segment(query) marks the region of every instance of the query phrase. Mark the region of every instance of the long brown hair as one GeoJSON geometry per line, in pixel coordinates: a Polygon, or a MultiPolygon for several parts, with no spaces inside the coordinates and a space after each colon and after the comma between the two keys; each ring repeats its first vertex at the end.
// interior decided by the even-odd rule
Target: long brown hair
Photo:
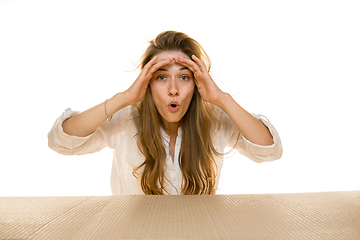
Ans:
{"type": "MultiPolygon", "coordinates": [[[[182,120],[182,130],[183,128],[181,147],[179,155],[179,163],[183,178],[181,194],[215,194],[217,166],[214,157],[216,155],[220,155],[213,146],[211,135],[218,125],[218,121],[214,113],[214,106],[203,101],[195,85],[194,95],[187,111],[182,120]]],[[[160,130],[163,126],[161,117],[155,105],[150,88],[149,87],[143,99],[136,107],[138,114],[136,121],[138,132],[137,136],[139,149],[145,157],[145,162],[134,170],[134,174],[142,167],[144,167],[141,177],[141,188],[145,194],[158,195],[167,192],[165,188],[165,181],[171,182],[165,177],[165,169],[166,155],[160,130]]],[[[156,55],[161,52],[174,50],[181,51],[191,59],[192,54],[201,59],[205,64],[209,72],[211,65],[210,59],[198,42],[181,32],[167,31],[160,34],[152,41],[142,57],[141,69],[156,55]]]]}

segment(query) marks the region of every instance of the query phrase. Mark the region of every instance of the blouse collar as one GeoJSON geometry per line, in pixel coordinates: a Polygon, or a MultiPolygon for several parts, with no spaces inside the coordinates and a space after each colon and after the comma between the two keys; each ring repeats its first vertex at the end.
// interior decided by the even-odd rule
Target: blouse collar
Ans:
{"type": "MultiPolygon", "coordinates": [[[[170,142],[170,136],[165,132],[163,128],[160,128],[161,133],[164,140],[169,144],[170,142]]],[[[180,141],[177,140],[180,140],[182,139],[182,134],[183,132],[182,127],[179,127],[178,129],[176,141],[176,144],[180,144],[180,141]]]]}

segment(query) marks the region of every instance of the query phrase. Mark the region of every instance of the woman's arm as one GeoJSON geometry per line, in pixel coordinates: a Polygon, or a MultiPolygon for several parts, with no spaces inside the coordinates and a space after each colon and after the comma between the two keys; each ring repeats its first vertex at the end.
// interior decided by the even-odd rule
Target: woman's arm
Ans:
{"type": "MultiPolygon", "coordinates": [[[[102,103],[87,110],[64,121],[63,126],[63,131],[68,134],[73,136],[84,137],[89,135],[95,131],[103,122],[107,120],[105,112],[105,102],[102,103]]],[[[106,110],[107,116],[111,116],[121,109],[129,105],[125,98],[125,93],[119,93],[107,100],[106,105],[106,110]]]]}
{"type": "Polygon", "coordinates": [[[273,145],[273,139],[267,127],[259,120],[242,108],[228,93],[224,93],[215,83],[209,74],[204,64],[200,59],[193,55],[192,57],[193,61],[183,58],[177,58],[175,61],[189,68],[193,72],[196,86],[203,100],[214,104],[223,110],[231,119],[245,138],[254,143],[260,145],[273,145]]]}
{"type": "Polygon", "coordinates": [[[273,138],[268,129],[262,122],[244,109],[232,98],[230,94],[222,92],[220,97],[216,104],[219,107],[228,115],[246,139],[258,145],[268,146],[273,144],[273,138]]]}
{"type": "Polygon", "coordinates": [[[155,57],[147,63],[144,67],[138,78],[135,81],[126,91],[119,93],[114,96],[106,101],[106,114],[105,113],[105,102],[102,103],[68,119],[63,123],[63,131],[67,134],[80,137],[84,137],[89,135],[95,131],[103,122],[107,120],[106,115],[110,117],[118,111],[123,108],[129,105],[134,104],[138,102],[143,98],[145,94],[153,73],[158,69],[163,66],[170,63],[173,59],[162,60],[157,62],[157,57],[155,57]]]}

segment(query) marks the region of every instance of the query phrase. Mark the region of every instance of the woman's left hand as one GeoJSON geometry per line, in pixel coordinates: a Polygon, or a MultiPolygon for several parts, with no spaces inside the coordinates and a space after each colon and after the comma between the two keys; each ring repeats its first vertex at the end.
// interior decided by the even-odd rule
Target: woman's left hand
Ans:
{"type": "Polygon", "coordinates": [[[204,63],[198,58],[194,55],[191,56],[194,61],[186,58],[175,58],[174,61],[186,67],[193,72],[194,77],[194,81],[198,89],[200,95],[204,101],[217,105],[219,104],[222,97],[224,93],[215,83],[208,72],[204,63]]]}
{"type": "Polygon", "coordinates": [[[174,61],[186,67],[193,72],[195,83],[202,98],[206,101],[216,105],[224,111],[231,119],[245,138],[253,143],[266,146],[274,144],[273,138],[267,127],[259,120],[245,110],[228,94],[222,91],[215,83],[209,74],[204,63],[200,59],[193,55],[192,58],[194,61],[184,58],[175,58],[174,61]]]}

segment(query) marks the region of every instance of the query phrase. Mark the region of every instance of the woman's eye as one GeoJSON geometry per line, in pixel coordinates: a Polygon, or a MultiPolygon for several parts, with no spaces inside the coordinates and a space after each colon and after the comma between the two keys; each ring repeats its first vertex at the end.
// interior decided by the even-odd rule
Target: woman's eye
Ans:
{"type": "Polygon", "coordinates": [[[185,75],[180,77],[182,78],[180,79],[185,80],[189,80],[189,77],[185,75]]]}
{"type": "Polygon", "coordinates": [[[165,76],[161,75],[156,78],[159,80],[165,80],[166,79],[165,76]]]}

